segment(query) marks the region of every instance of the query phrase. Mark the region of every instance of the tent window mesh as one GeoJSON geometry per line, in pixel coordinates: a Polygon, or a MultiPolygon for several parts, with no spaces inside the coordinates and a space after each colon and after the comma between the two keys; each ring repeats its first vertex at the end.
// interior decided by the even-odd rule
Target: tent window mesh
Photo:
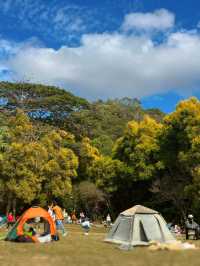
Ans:
{"type": "Polygon", "coordinates": [[[124,217],[126,218],[121,218],[120,222],[117,228],[116,227],[115,235],[115,239],[117,239],[123,241],[130,241],[131,229],[132,223],[132,219],[130,218],[124,217]]]}

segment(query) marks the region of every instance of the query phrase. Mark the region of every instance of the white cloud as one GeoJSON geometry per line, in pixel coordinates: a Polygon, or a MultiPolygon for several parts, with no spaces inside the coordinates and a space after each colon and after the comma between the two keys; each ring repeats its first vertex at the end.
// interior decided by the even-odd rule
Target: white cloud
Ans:
{"type": "MultiPolygon", "coordinates": [[[[145,34],[137,35],[118,32],[112,33],[82,35],[80,46],[76,47],[63,46],[57,50],[50,48],[36,46],[31,42],[20,45],[14,54],[10,52],[11,56],[4,63],[5,67],[15,72],[15,79],[22,79],[24,76],[33,81],[59,85],[60,84],[78,94],[91,99],[98,98],[130,96],[131,97],[140,97],[149,96],[158,93],[163,93],[173,89],[182,94],[190,94],[200,86],[200,36],[197,31],[183,31],[172,32],[167,34],[160,44],[155,44],[151,36],[145,34]]],[[[8,47],[12,47],[12,43],[9,43],[8,47]]]]}
{"type": "Polygon", "coordinates": [[[138,29],[136,30],[161,30],[161,31],[165,30],[174,26],[175,18],[174,14],[165,9],[161,9],[157,10],[152,13],[131,13],[126,15],[122,27],[122,29],[126,31],[138,29]]]}

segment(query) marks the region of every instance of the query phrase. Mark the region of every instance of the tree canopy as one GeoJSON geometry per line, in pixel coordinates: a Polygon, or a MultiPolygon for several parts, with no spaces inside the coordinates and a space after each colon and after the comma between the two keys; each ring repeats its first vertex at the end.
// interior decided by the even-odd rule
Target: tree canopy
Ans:
{"type": "Polygon", "coordinates": [[[75,96],[70,93],[58,88],[37,84],[0,82],[0,89],[0,185],[0,210],[4,211],[12,209],[18,211],[20,207],[31,205],[36,199],[42,205],[55,198],[64,206],[71,210],[92,212],[95,217],[105,215],[107,209],[114,217],[118,212],[135,204],[143,204],[162,211],[168,220],[184,219],[189,211],[199,215],[200,206],[200,101],[196,98],[191,98],[180,102],[172,113],[166,115],[157,109],[144,110],[139,100],[128,98],[91,102],[75,96]]]}

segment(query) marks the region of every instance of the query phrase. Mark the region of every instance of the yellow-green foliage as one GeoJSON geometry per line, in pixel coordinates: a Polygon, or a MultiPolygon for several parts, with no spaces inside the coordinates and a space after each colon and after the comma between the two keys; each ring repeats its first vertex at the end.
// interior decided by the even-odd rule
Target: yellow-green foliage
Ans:
{"type": "Polygon", "coordinates": [[[147,179],[151,177],[154,173],[157,167],[162,167],[160,162],[156,158],[156,154],[159,150],[159,146],[157,141],[157,137],[162,128],[162,125],[154,120],[148,116],[145,116],[143,120],[140,122],[133,121],[129,122],[125,131],[124,136],[118,139],[114,147],[113,152],[114,157],[124,162],[133,169],[133,179],[137,180],[138,179],[147,179]]]}
{"type": "Polygon", "coordinates": [[[9,136],[7,146],[1,154],[0,160],[1,178],[2,184],[7,192],[10,198],[15,199],[19,199],[26,203],[30,203],[34,199],[40,196],[40,194],[46,194],[46,197],[59,196],[63,196],[71,192],[71,178],[73,178],[77,175],[76,170],[78,166],[78,159],[72,150],[65,147],[67,142],[73,142],[74,140],[72,135],[62,130],[56,131],[52,131],[45,135],[41,140],[37,135],[37,133],[33,125],[28,118],[22,111],[18,110],[16,116],[10,118],[8,129],[9,136]]]}

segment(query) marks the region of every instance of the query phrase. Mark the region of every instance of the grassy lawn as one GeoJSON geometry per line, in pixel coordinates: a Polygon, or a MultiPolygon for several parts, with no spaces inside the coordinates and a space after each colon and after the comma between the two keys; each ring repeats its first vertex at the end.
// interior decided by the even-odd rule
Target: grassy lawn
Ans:
{"type": "MultiPolygon", "coordinates": [[[[62,238],[60,241],[47,244],[13,243],[4,241],[0,241],[0,265],[5,266],[21,266],[25,265],[32,266],[41,266],[67,266],[65,265],[74,266],[100,266],[98,265],[105,266],[110,265],[117,266],[161,266],[159,265],[168,266],[200,266],[200,250],[172,251],[158,251],[154,252],[150,251],[146,248],[135,248],[130,251],[122,251],[117,246],[103,242],[106,231],[104,228],[93,228],[88,236],[84,236],[82,229],[77,225],[71,225],[67,226],[69,233],[66,237],[62,238]]],[[[195,244],[200,245],[200,241],[196,241],[195,244]]]]}

